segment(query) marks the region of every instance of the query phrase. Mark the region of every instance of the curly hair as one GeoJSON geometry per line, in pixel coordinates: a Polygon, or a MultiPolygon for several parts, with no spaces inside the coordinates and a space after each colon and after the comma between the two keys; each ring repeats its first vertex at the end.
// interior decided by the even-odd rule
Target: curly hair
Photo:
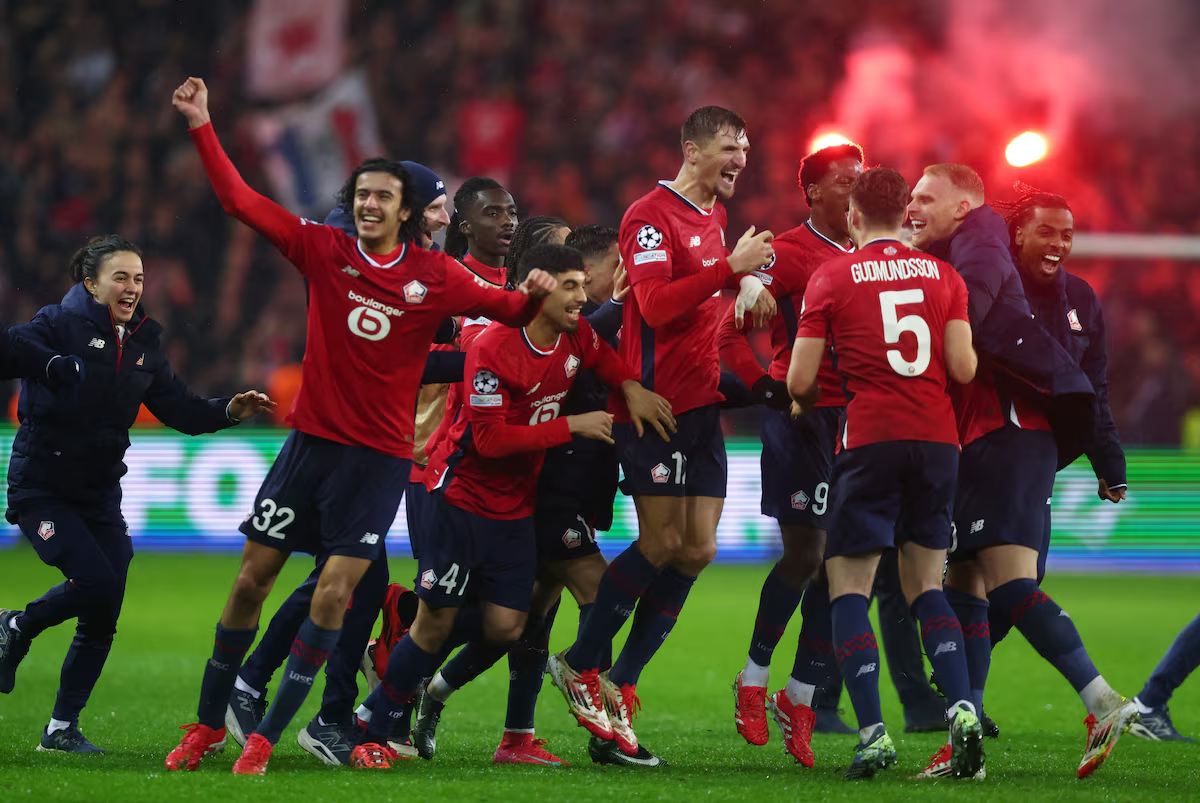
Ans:
{"type": "Polygon", "coordinates": [[[569,224],[561,218],[550,216],[535,216],[520,221],[514,232],[505,261],[507,280],[510,284],[516,284],[521,259],[532,247],[548,242],[556,230],[565,227],[569,228],[569,224]]]}

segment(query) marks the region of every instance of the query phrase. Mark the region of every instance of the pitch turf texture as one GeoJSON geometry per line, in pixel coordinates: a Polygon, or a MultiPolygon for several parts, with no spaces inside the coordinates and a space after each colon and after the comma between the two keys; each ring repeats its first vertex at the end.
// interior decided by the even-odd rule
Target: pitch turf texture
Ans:
{"type": "MultiPolygon", "coordinates": [[[[641,740],[671,762],[669,767],[641,770],[591,766],[585,751],[585,732],[571,720],[557,691],[547,681],[537,709],[538,733],[555,753],[576,764],[569,768],[493,766],[490,760],[502,730],[507,670],[498,666],[451,699],[441,723],[436,760],[407,762],[387,773],[325,767],[295,745],[296,731],[315,713],[315,693],[276,749],[265,778],[234,777],[230,770],[239,748],[208,758],[197,773],[166,772],[162,761],[181,735],[179,724],[193,721],[202,666],[211,648],[213,627],[237,567],[236,555],[140,554],[132,565],[124,611],[112,655],[80,723],[83,732],[109,752],[103,757],[48,755],[33,750],[51,709],[61,661],[73,630],[66,624],[41,636],[20,668],[15,693],[0,698],[0,801],[322,801],[455,800],[918,800],[1200,800],[1200,745],[1151,743],[1126,735],[1107,764],[1089,781],[1073,778],[1084,745],[1083,710],[1071,688],[1016,635],[995,653],[987,709],[1003,729],[999,741],[987,741],[987,781],[909,781],[941,742],[938,735],[905,735],[899,704],[884,675],[883,704],[899,752],[899,765],[868,782],[847,783],[840,778],[854,748],[850,737],[815,737],[816,768],[804,771],[785,754],[776,728],[767,747],[750,747],[734,731],[730,684],[743,661],[765,566],[714,566],[700,580],[674,633],[642,679],[639,689],[645,708],[637,724],[641,740]]],[[[1189,577],[1053,576],[1045,586],[1074,618],[1097,664],[1117,689],[1134,695],[1176,633],[1200,610],[1200,583],[1189,577]]],[[[0,606],[20,605],[60,579],[25,547],[0,552],[0,606]]],[[[1172,700],[1176,725],[1191,736],[1200,731],[1200,678],[1193,678],[1172,700]]],[[[298,555],[280,578],[269,604],[277,604],[312,566],[298,555]]],[[[785,636],[773,670],[772,690],[786,681],[796,625],[785,636]]],[[[574,607],[565,605],[553,641],[561,649],[575,632],[574,607]]],[[[412,577],[412,561],[393,561],[394,578],[412,577]]]]}

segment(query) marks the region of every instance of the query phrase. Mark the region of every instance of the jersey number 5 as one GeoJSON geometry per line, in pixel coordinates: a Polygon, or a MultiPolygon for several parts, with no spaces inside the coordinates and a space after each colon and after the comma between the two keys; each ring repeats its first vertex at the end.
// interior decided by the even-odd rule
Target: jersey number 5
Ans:
{"type": "Polygon", "coordinates": [[[927,323],[920,315],[914,314],[898,317],[898,307],[906,305],[918,304],[924,301],[923,289],[910,290],[881,292],[879,296],[880,301],[885,342],[889,344],[899,344],[903,332],[911,332],[915,337],[917,346],[915,359],[911,361],[905,360],[900,349],[888,349],[886,354],[889,365],[899,375],[909,377],[921,376],[929,366],[931,354],[931,334],[927,323]]]}

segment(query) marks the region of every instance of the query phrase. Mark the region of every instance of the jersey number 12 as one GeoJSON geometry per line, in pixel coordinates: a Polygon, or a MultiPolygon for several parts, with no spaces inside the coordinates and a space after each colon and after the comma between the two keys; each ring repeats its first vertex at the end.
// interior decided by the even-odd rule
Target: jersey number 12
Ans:
{"type": "Polygon", "coordinates": [[[931,336],[929,326],[920,315],[910,314],[898,318],[898,306],[917,304],[924,302],[924,292],[920,288],[900,291],[884,291],[879,294],[885,342],[889,344],[899,344],[902,332],[910,332],[915,336],[917,346],[915,359],[911,361],[905,360],[900,349],[888,349],[886,355],[889,365],[897,374],[907,377],[921,376],[929,366],[931,354],[931,336]]]}

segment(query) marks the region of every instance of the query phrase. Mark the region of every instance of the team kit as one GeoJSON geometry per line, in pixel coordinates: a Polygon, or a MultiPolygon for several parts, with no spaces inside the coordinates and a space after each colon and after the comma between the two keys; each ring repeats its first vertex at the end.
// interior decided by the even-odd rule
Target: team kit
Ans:
{"type": "Polygon", "coordinates": [[[728,233],[726,208],[751,149],[745,120],[720,106],[697,108],[681,126],[681,170],[630,205],[617,228],[519,216],[513,196],[491,178],[470,178],[449,199],[442,181],[422,164],[374,158],[357,167],[324,224],[298,217],[248,187],[216,139],[203,80],[190,78],[173,97],[223,209],[275,245],[308,284],[307,343],[288,436],[242,526],[247,545],[201,676],[197,714],[165,761],[168,770],[198,771],[205,757],[240,744],[234,774],[261,774],[325,667],[320,713],[295,736],[302,748],[326,764],[385,770],[435,756],[438,720],[452,693],[503,659],[511,670],[504,729],[494,762],[562,766],[534,729],[534,708],[547,675],[586,737],[593,763],[650,768],[667,764],[635,734],[639,676],[668,638],[700,573],[714,560],[728,477],[721,408],[758,404],[762,445],[762,513],[779,521],[784,554],[765,579],[744,667],[733,672],[732,737],[765,746],[773,720],[795,764],[848,763],[846,779],[867,779],[893,765],[919,778],[984,778],[986,739],[999,731],[984,711],[991,652],[1013,628],[1072,685],[1086,710],[1085,750],[1075,773],[1085,779],[1108,758],[1122,733],[1148,727],[1156,711],[1113,690],[1093,663],[1071,619],[1043,589],[1055,471],[1085,455],[1095,468],[1102,500],[1125,498],[1125,460],[1108,407],[1099,306],[1075,307],[1062,323],[1038,305],[1039,292],[1067,279],[1071,208],[1060,196],[1032,191],[1002,214],[971,167],[949,164],[928,166],[914,187],[888,167],[868,167],[857,144],[826,146],[803,159],[797,179],[811,216],[787,232],[728,233]],[[925,765],[899,757],[879,704],[880,652],[867,610],[885,570],[897,576],[896,592],[933,673],[934,724],[946,741],[925,765]],[[842,756],[814,755],[820,698],[844,687],[857,720],[842,756]],[[316,567],[259,634],[262,603],[290,553],[315,555],[316,567]],[[596,535],[611,526],[617,492],[634,497],[639,538],[608,562],[596,535]],[[401,583],[389,578],[385,539],[404,499],[417,574],[401,583]],[[797,610],[803,618],[794,666],[783,689],[767,689],[772,654],[797,610]],[[547,647],[566,590],[580,611],[574,644],[552,655],[547,647]],[[747,338],[759,326],[770,334],[771,364],[762,368],[747,338]]]}

